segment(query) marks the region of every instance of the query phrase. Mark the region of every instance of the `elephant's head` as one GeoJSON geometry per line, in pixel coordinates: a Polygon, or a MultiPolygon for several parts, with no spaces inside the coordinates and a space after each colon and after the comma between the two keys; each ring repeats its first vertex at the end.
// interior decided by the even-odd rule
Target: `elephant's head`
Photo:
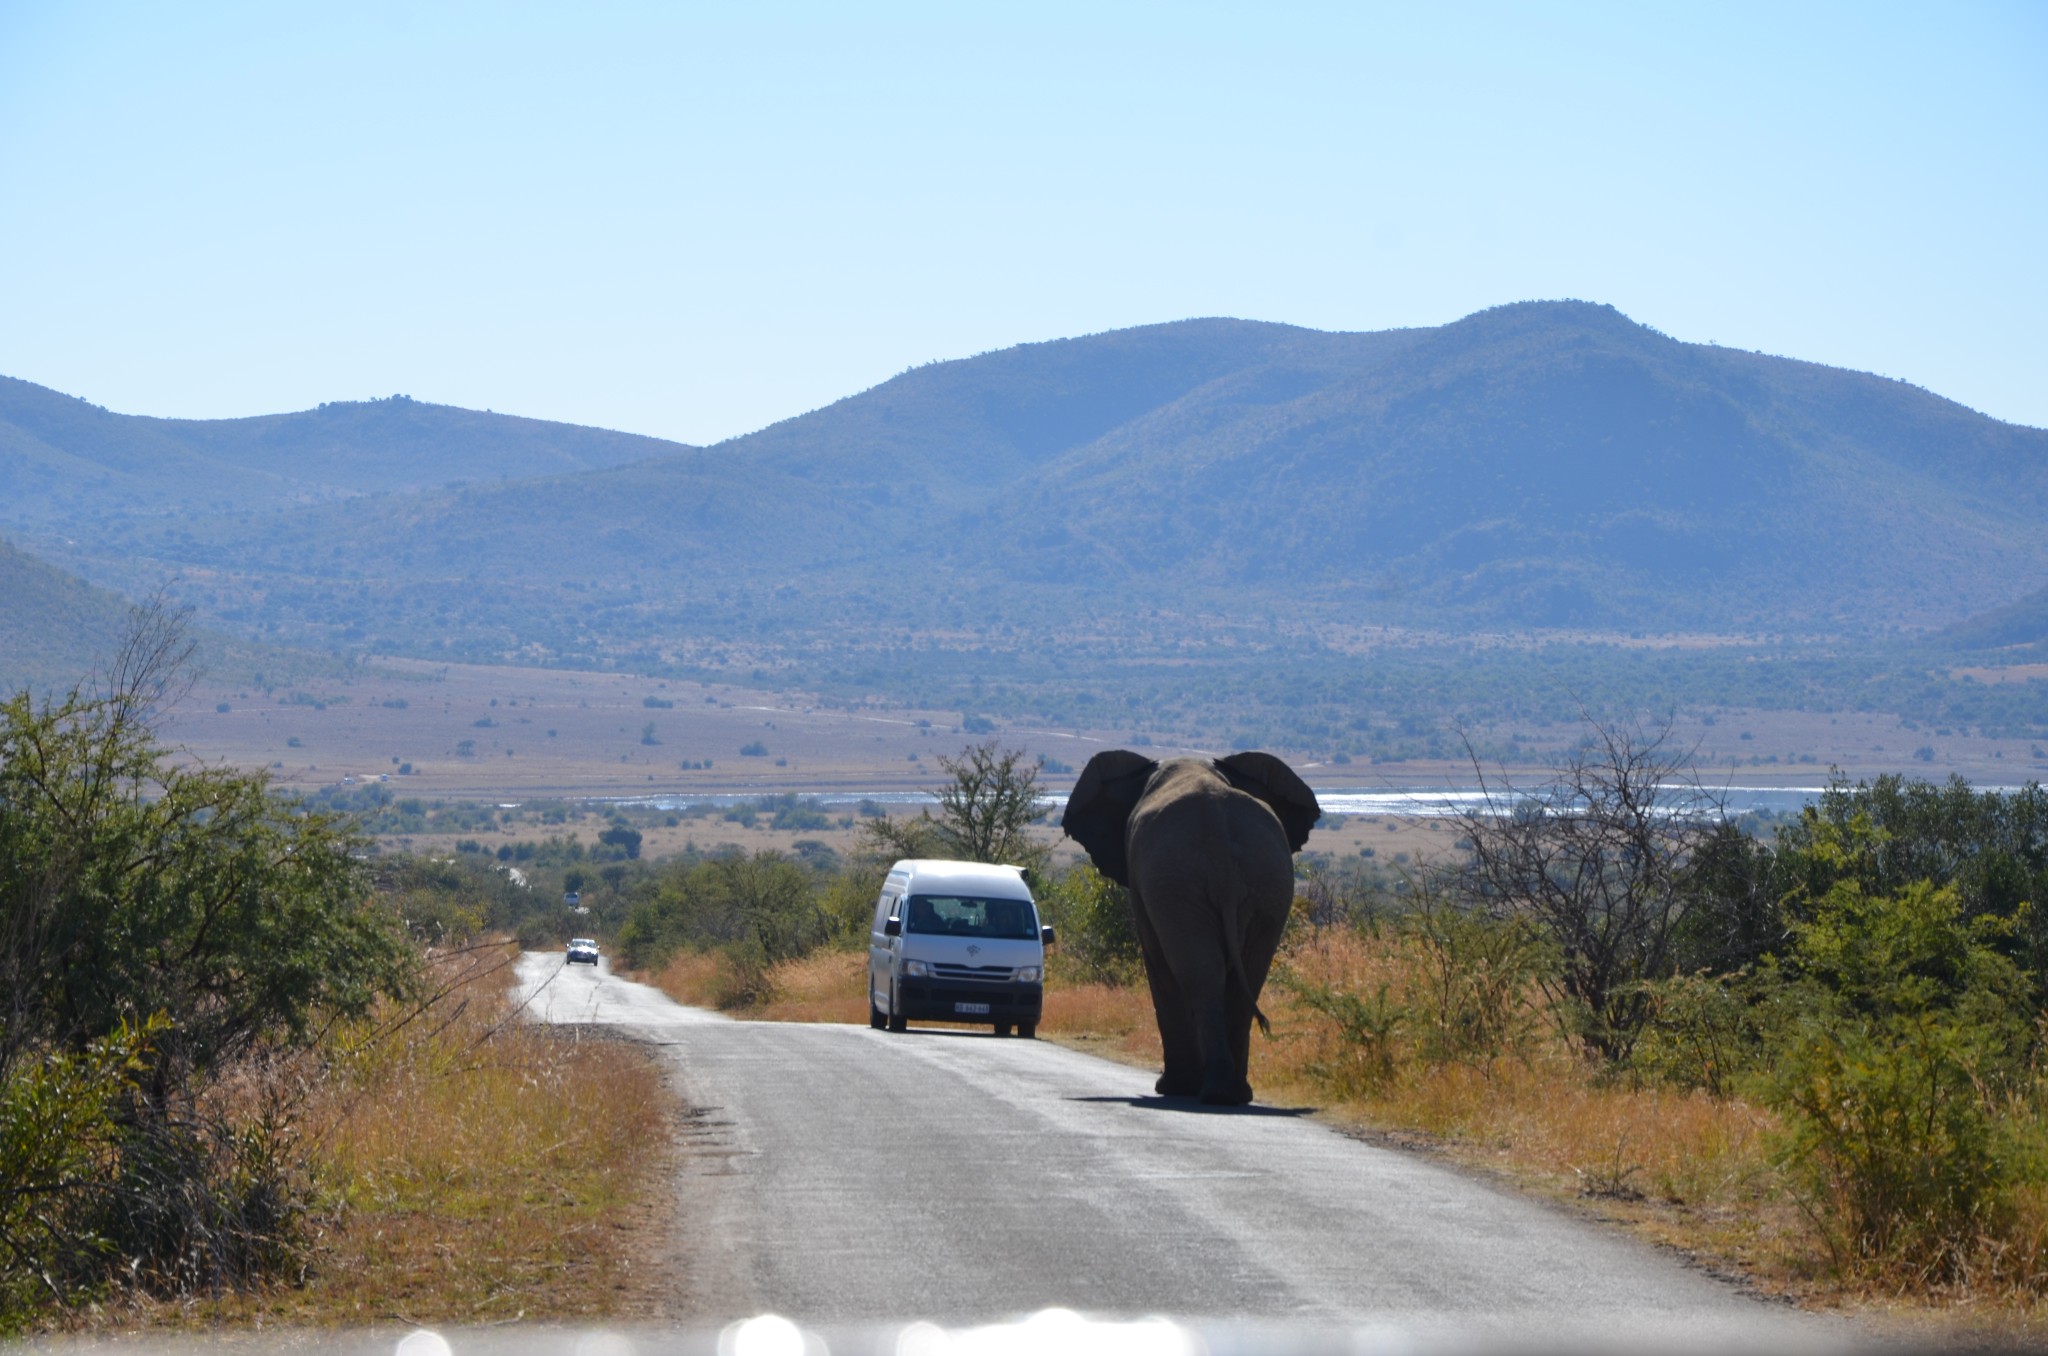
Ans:
{"type": "MultiPolygon", "coordinates": [[[[1063,831],[1080,843],[1101,875],[1127,886],[1126,828],[1160,764],[1128,749],[1098,752],[1085,767],[1071,795],[1061,821],[1063,831]]],[[[1322,812],[1312,791],[1282,760],[1262,752],[1242,752],[1213,760],[1214,773],[1238,790],[1254,796],[1270,808],[1283,826],[1291,851],[1299,851],[1322,812]]]]}

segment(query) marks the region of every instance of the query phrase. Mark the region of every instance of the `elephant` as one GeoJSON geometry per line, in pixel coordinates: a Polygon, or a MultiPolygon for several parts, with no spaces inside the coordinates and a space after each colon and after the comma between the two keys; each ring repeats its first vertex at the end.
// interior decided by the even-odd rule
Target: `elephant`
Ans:
{"type": "Polygon", "coordinates": [[[1088,854],[1100,874],[1127,886],[1165,1057],[1156,1091],[1170,1097],[1198,1096],[1205,1104],[1241,1106],[1253,1100],[1247,1076],[1251,1023],[1271,1029],[1257,1002],[1291,909],[1294,891],[1292,860],[1322,813],[1314,793],[1283,761],[1263,752],[1242,752],[1219,758],[1179,758],[1158,762],[1127,749],[1098,752],[1085,767],[1069,799],[1060,825],[1088,854]]]}

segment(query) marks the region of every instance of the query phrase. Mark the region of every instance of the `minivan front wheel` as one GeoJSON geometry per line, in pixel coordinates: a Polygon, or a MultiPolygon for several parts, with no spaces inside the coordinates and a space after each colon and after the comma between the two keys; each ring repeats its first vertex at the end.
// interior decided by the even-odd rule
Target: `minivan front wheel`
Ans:
{"type": "Polygon", "coordinates": [[[1018,1035],[1024,1039],[1035,1039],[1036,1031],[1036,1023],[1020,1023],[1018,1027],[1018,1035]]]}
{"type": "Polygon", "coordinates": [[[871,990],[870,997],[870,1012],[869,1019],[871,1029],[884,1030],[888,1021],[874,1000],[874,996],[871,990]]]}
{"type": "Polygon", "coordinates": [[[1010,1023],[998,1023],[994,1025],[994,1035],[998,1037],[1007,1037],[1011,1035],[1012,1027],[1010,1023]]]}
{"type": "Polygon", "coordinates": [[[892,993],[892,1012],[886,1017],[886,1029],[892,1033],[904,1033],[907,1028],[907,1019],[901,1012],[900,998],[892,993]]]}

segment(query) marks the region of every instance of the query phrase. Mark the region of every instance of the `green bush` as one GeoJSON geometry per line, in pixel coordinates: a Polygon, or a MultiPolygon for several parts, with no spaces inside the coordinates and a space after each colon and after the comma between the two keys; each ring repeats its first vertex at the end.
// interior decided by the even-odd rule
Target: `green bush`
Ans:
{"type": "Polygon", "coordinates": [[[765,969],[785,960],[797,958],[830,940],[834,926],[820,907],[814,875],[801,864],[785,854],[765,849],[750,856],[737,853],[677,862],[654,876],[635,903],[619,935],[619,945],[629,964],[653,969],[683,947],[724,950],[736,960],[765,969]]]}
{"type": "Polygon", "coordinates": [[[1392,1081],[1400,1063],[1400,1032],[1411,1022],[1411,1011],[1389,994],[1390,986],[1382,982],[1369,996],[1303,979],[1292,971],[1282,970],[1276,976],[1277,982],[1305,1006],[1331,1020],[1335,1028],[1335,1050],[1326,1058],[1308,1062],[1306,1071],[1340,1097],[1355,1097],[1372,1094],[1392,1081]]]}
{"type": "Polygon", "coordinates": [[[819,873],[817,890],[817,905],[824,920],[826,931],[825,944],[842,949],[864,949],[869,945],[875,908],[889,864],[856,854],[831,871],[819,873]]]}
{"type": "Polygon", "coordinates": [[[1957,889],[1922,881],[1890,894],[1871,894],[1845,879],[1812,904],[1810,920],[1796,925],[1794,946],[1766,968],[1768,1058],[1759,1091],[1786,1119],[1779,1150],[1825,1240],[1844,1269],[1905,1271],[1922,1280],[1949,1280],[1963,1273],[1981,1240],[1998,1232],[2027,1170],[2023,1147],[2013,1142],[2011,1110],[2027,1096],[2036,1048],[2027,977],[1992,944],[1998,920],[1965,918],[1957,889]]]}
{"type": "Polygon", "coordinates": [[[1077,981],[1123,986],[1143,981],[1143,964],[1127,889],[1099,874],[1090,863],[1083,861],[1052,879],[1035,892],[1042,920],[1055,927],[1056,939],[1048,963],[1077,981]]]}
{"type": "Polygon", "coordinates": [[[2048,997],[2048,791],[2035,783],[2010,792],[1977,792],[1958,776],[1941,783],[1888,775],[1851,786],[1838,777],[1819,801],[1781,831],[1776,853],[1785,861],[1788,891],[1796,885],[1805,897],[1818,897],[1839,880],[1853,880],[1871,893],[1886,894],[1923,880],[1955,887],[1963,916],[1997,920],[1998,930],[1985,939],[2031,974],[2036,1002],[2048,997]]]}
{"type": "Polygon", "coordinates": [[[1495,1057],[1524,1049],[1534,1023],[1532,1000],[1537,983],[1557,970],[1555,954],[1532,925],[1519,915],[1500,918],[1431,898],[1402,919],[1401,926],[1422,962],[1409,1005],[1422,1056],[1428,1063],[1470,1063],[1482,1066],[1495,1057]]]}
{"type": "Polygon", "coordinates": [[[1922,1011],[1872,1019],[1802,1021],[1778,1043],[1778,1060],[1769,1078],[1770,1099],[1787,1119],[1780,1155],[1804,1190],[1803,1200],[1839,1263],[1850,1269],[1901,1265],[1923,1279],[1950,1279],[1964,1268],[1980,1235],[1995,1231],[2013,1180],[1998,1152],[1997,1120],[1977,1078],[1992,1051],[1984,1028],[1951,1016],[1922,1011]]]}
{"type": "Polygon", "coordinates": [[[626,825],[615,823],[598,834],[598,843],[621,850],[628,859],[638,859],[644,838],[641,832],[626,825]]]}
{"type": "Polygon", "coordinates": [[[1703,1089],[1716,1096],[1727,1095],[1757,1067],[1762,1046],[1757,1011],[1743,976],[1728,977],[1694,973],[1645,984],[1649,1015],[1628,1067],[1638,1076],[1682,1087],[1703,1089]]]}
{"type": "Polygon", "coordinates": [[[146,1054],[148,1040],[163,1028],[161,1020],[141,1028],[125,1025],[76,1054],[55,1052],[20,1062],[0,1076],[0,1262],[0,1334],[20,1331],[43,1304],[67,1304],[89,1296],[104,1277],[98,1274],[113,1246],[90,1225],[93,1204],[118,1166],[120,1133],[115,1114],[146,1054]]]}

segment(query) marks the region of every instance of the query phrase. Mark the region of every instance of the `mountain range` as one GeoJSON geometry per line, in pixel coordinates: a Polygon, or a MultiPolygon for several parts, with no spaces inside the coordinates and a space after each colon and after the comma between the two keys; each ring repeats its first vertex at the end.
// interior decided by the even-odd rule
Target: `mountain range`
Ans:
{"type": "Polygon", "coordinates": [[[61,567],[130,593],[166,578],[213,623],[250,634],[384,650],[577,663],[795,651],[828,632],[983,636],[1002,629],[1047,646],[1121,626],[1126,637],[1196,628],[1396,625],[1442,635],[1593,630],[1879,637],[1957,627],[2039,592],[2048,574],[2048,431],[2001,423],[1901,381],[1673,339],[1598,304],[1542,301],[1497,307],[1436,328],[1341,334],[1232,319],[1191,320],[1036,344],[920,367],[824,408],[707,448],[392,398],[254,419],[185,422],[116,415],[22,382],[0,382],[0,529],[61,567]]]}

